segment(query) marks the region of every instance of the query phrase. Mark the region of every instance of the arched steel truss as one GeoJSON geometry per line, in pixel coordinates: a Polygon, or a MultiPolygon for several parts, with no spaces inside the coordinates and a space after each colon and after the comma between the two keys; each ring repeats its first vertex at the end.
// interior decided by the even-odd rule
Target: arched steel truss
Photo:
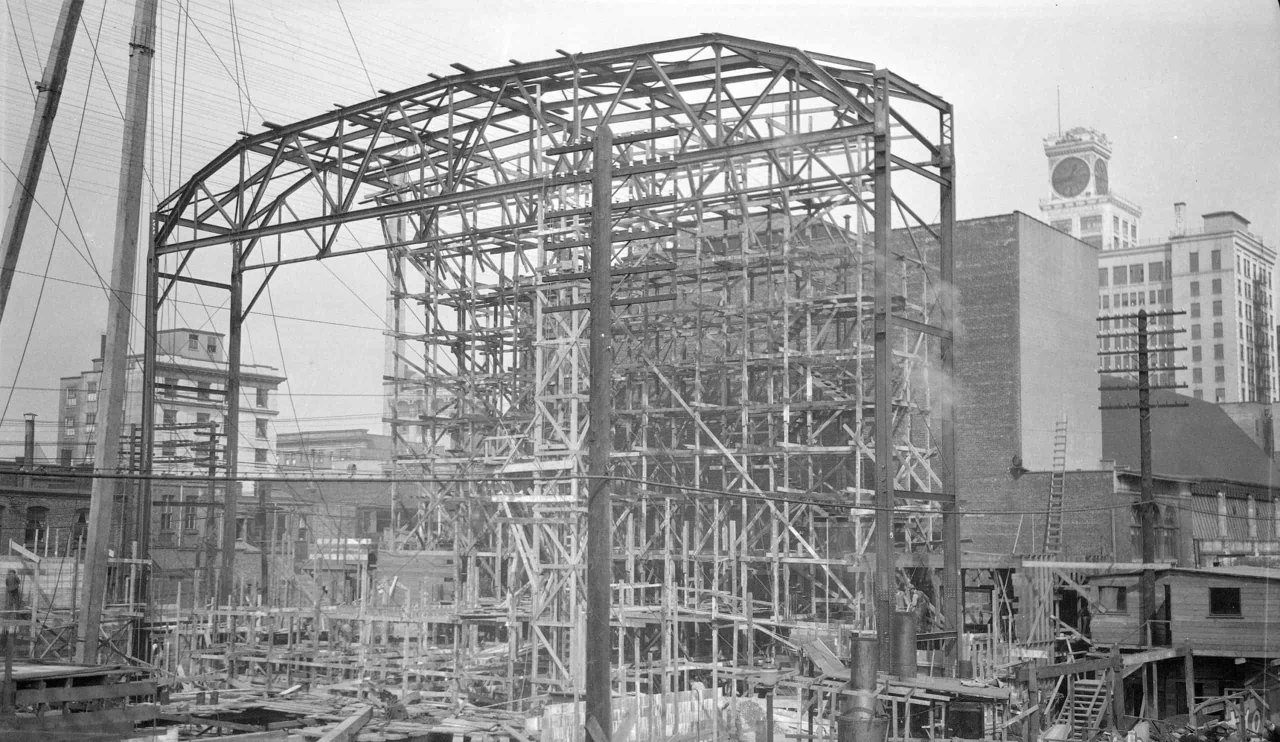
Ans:
{"type": "Polygon", "coordinates": [[[368,251],[385,253],[389,265],[386,422],[395,437],[398,472],[422,472],[422,485],[397,488],[395,548],[453,553],[458,569],[456,601],[430,610],[454,625],[454,685],[516,698],[582,691],[584,502],[588,426],[588,315],[594,134],[606,124],[612,132],[609,218],[612,270],[615,684],[648,692],[679,689],[692,679],[744,679],[759,658],[798,647],[802,633],[837,628],[868,630],[887,623],[903,566],[920,566],[933,609],[923,630],[955,638],[959,570],[950,429],[951,237],[954,213],[951,106],[892,72],[861,62],[723,35],[701,36],[619,49],[458,74],[242,138],[159,205],[149,274],[152,328],[175,285],[193,283],[230,294],[228,420],[237,418],[240,327],[270,281],[291,264],[368,251]],[[366,221],[381,227],[378,244],[356,242],[349,229],[366,221]],[[505,641],[504,653],[481,652],[505,641]]]}

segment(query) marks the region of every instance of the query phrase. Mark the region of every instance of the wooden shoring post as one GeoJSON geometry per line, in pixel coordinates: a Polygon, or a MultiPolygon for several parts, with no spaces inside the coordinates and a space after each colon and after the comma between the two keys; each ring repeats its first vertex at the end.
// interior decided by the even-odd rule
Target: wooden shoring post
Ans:
{"type": "Polygon", "coordinates": [[[1188,712],[1188,726],[1194,728],[1197,724],[1197,717],[1195,711],[1195,688],[1194,656],[1191,646],[1187,645],[1183,648],[1184,696],[1188,712]]]}
{"type": "Polygon", "coordinates": [[[612,427],[611,363],[612,359],[611,334],[612,172],[612,133],[606,125],[597,128],[593,149],[592,209],[590,284],[590,367],[588,453],[587,551],[586,568],[587,596],[586,627],[586,739],[590,742],[609,742],[611,736],[610,617],[612,561],[609,468],[612,427]]]}
{"type": "MultiPolygon", "coordinates": [[[[117,470],[119,462],[119,441],[125,407],[129,328],[132,320],[132,302],[137,250],[146,144],[146,129],[157,0],[137,0],[133,23],[122,154],[107,324],[107,343],[104,354],[99,406],[102,413],[95,439],[95,472],[110,474],[117,470]]],[[[116,479],[95,478],[92,483],[83,602],[77,625],[77,661],[83,664],[98,664],[102,607],[107,584],[107,551],[110,539],[116,479]]]]}
{"type": "Polygon", "coordinates": [[[875,521],[876,577],[875,583],[876,629],[882,658],[891,656],[891,618],[893,610],[895,569],[895,553],[892,535],[895,480],[891,384],[892,380],[892,318],[889,278],[891,223],[891,168],[888,74],[886,70],[877,70],[874,79],[874,156],[872,174],[874,182],[874,364],[875,521]]]}

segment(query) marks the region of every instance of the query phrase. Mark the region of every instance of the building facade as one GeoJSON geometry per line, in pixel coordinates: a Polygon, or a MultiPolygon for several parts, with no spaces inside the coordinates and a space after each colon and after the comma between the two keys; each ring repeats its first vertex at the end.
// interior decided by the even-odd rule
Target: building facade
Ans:
{"type": "MultiPolygon", "coordinates": [[[[1185,313],[1155,317],[1153,326],[1164,331],[1175,327],[1186,332],[1152,336],[1153,347],[1184,347],[1186,351],[1159,353],[1157,381],[1186,387],[1192,397],[1217,403],[1272,402],[1276,394],[1276,350],[1273,335],[1275,250],[1247,230],[1250,223],[1234,211],[1205,213],[1201,230],[1178,229],[1167,239],[1100,253],[1098,279],[1101,317],[1129,314],[1142,310],[1185,313]]],[[[1137,357],[1119,352],[1137,347],[1128,321],[1102,319],[1101,351],[1114,351],[1101,357],[1103,369],[1123,375],[1136,371],[1137,357]]]]}
{"type": "MultiPolygon", "coordinates": [[[[220,465],[225,465],[226,401],[225,377],[226,361],[223,334],[184,328],[158,332],[157,336],[154,470],[158,472],[206,471],[209,464],[209,434],[217,435],[220,465]]],[[[276,389],[285,379],[269,366],[244,363],[241,368],[241,394],[238,430],[237,462],[240,473],[270,473],[277,465],[275,423],[278,412],[273,403],[276,389]]],[[[58,439],[58,460],[63,466],[93,462],[102,364],[101,353],[89,370],[60,380],[58,439]]],[[[122,457],[139,455],[137,445],[142,417],[142,354],[128,357],[122,457]]]]}

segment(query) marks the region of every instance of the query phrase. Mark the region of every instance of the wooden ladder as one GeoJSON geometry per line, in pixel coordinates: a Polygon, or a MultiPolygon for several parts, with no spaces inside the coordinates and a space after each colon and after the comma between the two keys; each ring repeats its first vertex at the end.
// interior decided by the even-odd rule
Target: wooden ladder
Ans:
{"type": "Polygon", "coordinates": [[[1055,423],[1053,458],[1053,468],[1050,483],[1050,490],[1046,516],[1046,523],[1044,541],[1044,554],[1060,554],[1062,543],[1062,517],[1065,483],[1067,439],[1067,421],[1065,417],[1055,423]]]}
{"type": "Polygon", "coordinates": [[[1073,681],[1070,701],[1068,721],[1071,725],[1071,740],[1090,740],[1095,732],[1101,728],[1102,722],[1110,697],[1110,685],[1105,678],[1099,679],[1078,678],[1073,681]]]}

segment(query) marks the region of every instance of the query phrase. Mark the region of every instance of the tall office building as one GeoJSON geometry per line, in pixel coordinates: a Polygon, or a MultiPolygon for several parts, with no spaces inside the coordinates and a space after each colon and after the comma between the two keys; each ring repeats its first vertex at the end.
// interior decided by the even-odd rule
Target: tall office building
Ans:
{"type": "Polygon", "coordinates": [[[1277,394],[1273,271],[1277,252],[1248,230],[1249,222],[1231,210],[1204,214],[1201,229],[1188,229],[1185,204],[1175,204],[1175,228],[1167,238],[1139,241],[1140,208],[1110,191],[1110,143],[1104,135],[1091,129],[1077,128],[1045,139],[1044,149],[1049,165],[1051,197],[1040,201],[1044,218],[1054,227],[1099,247],[1100,368],[1123,377],[1137,373],[1136,341],[1132,333],[1132,321],[1106,318],[1138,312],[1183,311],[1183,316],[1157,316],[1151,320],[1154,380],[1158,385],[1185,386],[1194,397],[1218,403],[1272,402],[1277,394]],[[1178,327],[1186,332],[1164,332],[1178,327]]]}

